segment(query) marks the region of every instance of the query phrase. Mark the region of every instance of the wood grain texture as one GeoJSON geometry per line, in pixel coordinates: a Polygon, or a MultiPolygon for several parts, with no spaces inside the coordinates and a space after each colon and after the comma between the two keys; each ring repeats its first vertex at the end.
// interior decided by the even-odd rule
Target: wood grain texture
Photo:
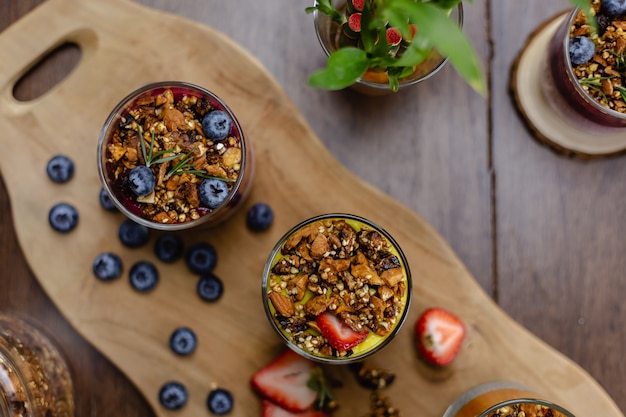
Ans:
{"type": "Polygon", "coordinates": [[[622,306],[626,285],[625,231],[626,227],[625,184],[621,179],[626,175],[623,157],[587,162],[565,158],[539,145],[526,130],[523,122],[516,113],[507,89],[510,68],[528,35],[545,20],[568,8],[566,2],[520,2],[505,0],[492,2],[492,29],[495,41],[492,68],[494,136],[493,144],[494,166],[496,178],[497,250],[499,305],[532,332],[581,365],[600,381],[622,409],[626,410],[626,365],[622,358],[626,357],[626,309],[622,306]]]}
{"type": "MultiPolygon", "coordinates": [[[[244,46],[268,68],[329,150],[351,171],[419,213],[443,235],[484,289],[492,293],[509,314],[590,370],[624,410],[624,370],[618,366],[623,356],[624,319],[615,302],[603,303],[603,299],[614,300],[625,291],[619,285],[624,269],[623,261],[613,247],[619,248],[620,207],[609,206],[622,192],[612,179],[620,177],[615,165],[603,165],[596,170],[597,184],[603,191],[593,193],[603,209],[603,237],[594,239],[595,251],[609,248],[594,276],[613,284],[612,291],[595,288],[593,331],[588,326],[585,332],[571,332],[571,326],[563,328],[559,311],[566,310],[571,301],[564,297],[554,299],[543,293],[544,303],[535,303],[531,289],[533,274],[518,274],[516,286],[510,284],[510,257],[518,264],[507,237],[507,224],[524,228],[526,219],[540,218],[542,230],[557,231],[563,223],[556,221],[536,206],[536,199],[546,199],[565,186],[553,175],[533,183],[535,199],[520,200],[505,192],[504,206],[518,205],[511,215],[503,215],[498,204],[497,239],[492,240],[491,219],[492,213],[490,188],[497,175],[496,185],[516,183],[515,173],[521,170],[533,179],[532,168],[536,158],[540,162],[536,168],[543,172],[544,147],[520,159],[503,150],[502,141],[511,141],[522,149],[534,149],[532,141],[515,116],[504,83],[512,58],[523,39],[518,34],[531,31],[546,14],[544,6],[520,9],[512,2],[476,2],[466,8],[466,28],[486,62],[492,65],[492,98],[484,101],[465,86],[449,66],[433,80],[402,96],[381,100],[371,100],[347,91],[336,93],[319,92],[306,87],[306,75],[322,64],[323,55],[313,56],[317,41],[311,36],[312,22],[298,2],[268,1],[264,2],[191,0],[183,2],[144,0],[144,4],[185,16],[220,30],[244,46]],[[491,5],[491,14],[503,17],[506,24],[488,26],[486,11],[491,5]],[[517,34],[511,32],[511,16],[526,16],[517,34]],[[271,42],[287,36],[291,41],[278,52],[271,42]],[[496,47],[493,60],[489,61],[489,41],[496,47]],[[495,148],[493,167],[490,152],[492,140],[495,148]],[[492,259],[495,244],[501,257],[492,259]],[[492,133],[489,124],[490,113],[494,121],[492,133]],[[533,315],[529,319],[529,304],[533,306],[533,315]],[[387,110],[380,116],[381,106],[387,110]],[[515,218],[522,211],[523,219],[515,218]]],[[[36,296],[38,288],[16,245],[10,215],[2,219],[3,245],[1,251],[4,271],[11,271],[14,279],[2,278],[0,294],[0,305],[29,311],[57,330],[79,371],[82,408],[82,414],[117,415],[151,413],[124,380],[106,376],[115,374],[101,356],[91,351],[69,327],[61,321],[43,295],[36,296]],[[104,377],[92,378],[103,371],[104,377]]],[[[541,291],[565,290],[567,295],[579,300],[592,288],[590,282],[579,288],[579,279],[571,281],[567,273],[551,274],[564,266],[570,271],[590,251],[585,240],[577,239],[562,247],[553,242],[527,238],[516,242],[515,250],[522,250],[525,265],[540,258],[546,274],[541,273],[541,291]]],[[[560,208],[574,220],[568,224],[577,233],[592,231],[594,215],[577,206],[574,198],[569,206],[560,208]],[[587,214],[591,218],[583,221],[581,230],[577,219],[587,214]]],[[[0,19],[20,17],[14,11],[28,2],[3,0],[0,19]]],[[[567,171],[568,184],[576,186],[586,164],[567,171]]],[[[497,203],[503,190],[497,186],[493,198],[497,203]]],[[[8,209],[7,194],[0,189],[0,196],[8,209]]],[[[581,327],[589,324],[580,319],[581,327]]]]}

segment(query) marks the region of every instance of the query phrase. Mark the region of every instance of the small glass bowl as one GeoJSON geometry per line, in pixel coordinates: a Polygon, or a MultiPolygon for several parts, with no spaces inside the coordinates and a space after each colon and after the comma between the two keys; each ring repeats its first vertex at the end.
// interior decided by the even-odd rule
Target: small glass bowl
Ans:
{"type": "Polygon", "coordinates": [[[54,341],[35,324],[18,316],[0,313],[0,416],[43,417],[73,417],[75,412],[74,391],[71,372],[65,358],[54,341]]]}
{"type": "MultiPolygon", "coordinates": [[[[346,364],[360,361],[379,351],[391,342],[402,326],[409,310],[412,296],[412,280],[407,259],[396,241],[383,229],[369,220],[350,214],[331,213],[313,217],[296,225],[281,238],[272,250],[264,267],[262,283],[262,300],[266,314],[273,328],[287,346],[302,356],[318,362],[330,364],[346,364]],[[386,325],[384,334],[379,335],[363,325],[368,337],[351,349],[343,352],[329,347],[319,350],[320,339],[324,339],[319,330],[312,325],[294,332],[294,323],[312,323],[320,313],[312,314],[305,304],[315,296],[332,297],[347,297],[353,292],[360,301],[366,295],[372,303],[374,296],[385,298],[380,295],[383,285],[393,289],[394,294],[387,305],[394,311],[395,317],[377,321],[378,326],[386,325]],[[385,284],[375,284],[371,274],[364,287],[350,288],[345,275],[336,274],[337,281],[326,286],[324,274],[332,270],[327,266],[335,260],[354,259],[357,249],[363,253],[373,253],[374,251],[367,252],[369,243],[379,242],[377,254],[379,265],[383,265],[383,260],[387,260],[377,276],[384,278],[385,284]],[[286,265],[293,251],[294,238],[308,249],[297,245],[299,254],[308,253],[311,259],[305,262],[305,256],[300,258],[299,271],[275,273],[276,264],[286,265]],[[269,295],[277,292],[292,300],[295,313],[290,317],[281,315],[269,295]],[[304,296],[300,301],[288,281],[296,282],[295,278],[303,276],[300,274],[308,274],[308,282],[304,296]],[[319,248],[314,249],[316,237],[326,234],[329,230],[337,231],[338,240],[333,240],[328,233],[328,251],[321,255],[319,248]],[[395,284],[388,284],[386,271],[401,268],[401,274],[395,284]],[[320,292],[314,293],[311,289],[315,282],[320,283],[320,292]],[[300,330],[305,333],[302,340],[298,334],[300,330]],[[305,236],[301,241],[294,236],[305,236]],[[359,294],[364,288],[366,293],[359,294]]],[[[330,304],[324,311],[335,313],[343,309],[341,301],[338,306],[330,304]]],[[[368,263],[372,266],[374,261],[368,256],[368,263]]],[[[350,260],[350,269],[357,262],[350,260]]],[[[354,311],[359,312],[357,303],[354,311]]]]}
{"type": "Polygon", "coordinates": [[[626,128],[626,114],[618,112],[599,103],[582,87],[575,74],[569,58],[569,43],[570,29],[580,9],[576,8],[569,12],[557,29],[550,42],[545,63],[546,71],[549,76],[542,87],[545,98],[551,104],[554,109],[570,120],[573,124],[594,130],[594,128],[626,128]],[[582,115],[583,121],[579,120],[582,115]]]}
{"type": "MultiPolygon", "coordinates": [[[[237,119],[228,106],[216,95],[205,88],[185,82],[165,81],[146,85],[134,91],[127,96],[112,110],[101,131],[97,151],[97,161],[100,178],[104,188],[117,208],[130,219],[149,228],[167,231],[184,230],[201,226],[206,227],[214,226],[228,219],[244,201],[250,191],[254,173],[254,161],[251,142],[247,140],[237,119]],[[194,215],[186,215],[185,220],[171,219],[160,221],[156,218],[150,218],[143,213],[150,204],[138,201],[126,184],[130,169],[114,163],[109,147],[117,131],[130,128],[128,118],[129,113],[142,105],[167,91],[172,91],[175,104],[187,98],[201,99],[210,105],[210,110],[222,110],[231,118],[232,126],[228,137],[222,141],[208,141],[212,147],[219,146],[217,153],[224,152],[232,148],[240,147],[240,159],[238,163],[238,175],[229,188],[227,197],[213,209],[199,204],[194,215]]],[[[192,136],[196,130],[192,129],[184,133],[192,136]]],[[[194,139],[187,136],[195,145],[194,139]]]]}
{"type": "Polygon", "coordinates": [[[478,385],[469,389],[458,397],[444,412],[443,417],[492,417],[496,415],[512,415],[510,408],[517,406],[531,405],[533,413],[537,411],[539,407],[552,411],[552,417],[575,417],[573,413],[533,392],[520,384],[507,381],[494,381],[478,385]]]}
{"type": "MultiPolygon", "coordinates": [[[[338,35],[340,32],[340,26],[329,16],[314,10],[313,15],[316,34],[324,53],[328,56],[333,52],[339,48],[338,41],[338,35]]],[[[415,71],[408,77],[399,80],[398,92],[428,79],[435,75],[447,62],[447,58],[445,58],[433,49],[426,59],[416,67],[415,71]]],[[[388,80],[385,73],[369,70],[349,88],[366,95],[375,96],[385,95],[393,93],[389,86],[388,80]]],[[[461,2],[458,6],[451,11],[450,18],[457,21],[459,27],[463,27],[463,8],[461,2]]],[[[341,10],[341,7],[345,7],[346,0],[333,0],[335,7],[341,10]]],[[[314,4],[318,4],[316,0],[314,4]]]]}

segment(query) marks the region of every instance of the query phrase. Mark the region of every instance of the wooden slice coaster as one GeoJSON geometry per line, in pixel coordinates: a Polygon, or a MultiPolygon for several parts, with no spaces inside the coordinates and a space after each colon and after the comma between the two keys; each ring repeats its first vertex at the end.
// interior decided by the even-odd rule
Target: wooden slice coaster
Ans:
{"type": "MultiPolygon", "coordinates": [[[[518,111],[532,134],[539,142],[568,157],[583,159],[594,159],[610,157],[626,152],[626,128],[608,128],[597,125],[589,127],[592,123],[575,114],[567,114],[567,105],[558,106],[564,111],[557,111],[555,105],[546,100],[542,86],[547,80],[546,54],[551,40],[558,27],[566,17],[566,12],[550,19],[533,32],[513,64],[510,81],[510,89],[518,111]],[[582,124],[587,123],[587,128],[582,124]]],[[[563,99],[555,93],[554,100],[563,99]]]]}

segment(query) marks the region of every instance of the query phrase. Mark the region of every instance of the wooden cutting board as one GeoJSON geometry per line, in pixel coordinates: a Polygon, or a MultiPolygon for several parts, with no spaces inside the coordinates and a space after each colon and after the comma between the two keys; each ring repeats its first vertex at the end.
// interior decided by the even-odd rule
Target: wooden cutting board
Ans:
{"type": "MultiPolygon", "coordinates": [[[[236,399],[233,416],[260,416],[260,401],[249,386],[250,376],[282,350],[263,313],[260,285],[262,269],[270,249],[285,231],[304,218],[327,212],[348,212],[369,218],[386,228],[405,250],[414,276],[414,297],[407,323],[394,341],[371,361],[396,373],[396,381],[387,391],[393,404],[407,415],[439,417],[454,398],[476,384],[496,380],[517,381],[569,408],[577,415],[623,416],[611,399],[586,372],[511,320],[482,291],[443,239],[422,218],[349,173],[323,146],[277,83],[250,54],[211,28],[121,0],[49,0],[0,35],[0,166],[11,200],[14,221],[20,244],[36,277],[70,323],[135,383],[159,416],[206,416],[205,397],[213,384],[232,390],[236,399]],[[120,253],[126,266],[139,259],[155,260],[151,247],[124,250],[115,235],[122,216],[102,211],[98,202],[99,183],[96,167],[96,144],[99,131],[111,108],[129,92],[148,82],[179,79],[201,85],[221,96],[237,115],[256,152],[257,172],[254,188],[243,210],[225,225],[209,230],[184,234],[185,243],[204,240],[216,246],[220,255],[216,272],[225,282],[225,295],[215,304],[203,302],[195,295],[196,280],[182,262],[171,265],[159,264],[162,279],[154,291],[143,295],[132,290],[126,278],[107,283],[97,281],[90,272],[94,257],[105,250],[120,253]],[[412,326],[421,310],[434,305],[450,309],[465,320],[469,333],[458,358],[450,368],[436,371],[421,364],[413,346],[412,326]],[[48,51],[67,41],[77,43],[83,52],[79,64],[67,78],[39,99],[18,103],[10,93],[19,77],[48,51]],[[48,209],[58,201],[69,201],[80,210],[79,228],[66,235],[53,232],[47,222],[48,209]],[[176,379],[189,387],[190,399],[184,410],[169,413],[158,404],[157,393],[163,382],[176,379]],[[245,209],[258,200],[272,204],[276,217],[271,230],[258,234],[249,233],[244,224],[245,209]],[[174,328],[183,325],[193,328],[199,336],[199,349],[189,358],[176,357],[168,348],[168,337],[174,328]],[[45,175],[45,163],[56,153],[68,154],[76,163],[75,177],[67,184],[53,184],[45,175]]],[[[348,369],[336,366],[328,371],[345,385],[335,391],[341,406],[339,417],[364,415],[368,408],[368,392],[356,386],[348,369]]]]}

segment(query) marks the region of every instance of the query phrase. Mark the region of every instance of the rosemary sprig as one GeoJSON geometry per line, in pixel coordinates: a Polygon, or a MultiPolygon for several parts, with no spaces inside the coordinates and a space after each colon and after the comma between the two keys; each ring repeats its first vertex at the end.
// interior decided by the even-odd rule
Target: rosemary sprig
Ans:
{"type": "Polygon", "coordinates": [[[609,79],[613,77],[591,77],[578,80],[582,86],[583,85],[588,86],[588,88],[597,92],[601,96],[602,100],[608,104],[608,100],[604,92],[601,88],[601,84],[600,81],[604,79],[609,79]]]}
{"type": "Polygon", "coordinates": [[[155,134],[154,130],[151,130],[151,136],[150,147],[149,152],[147,152],[143,136],[143,132],[141,126],[138,126],[137,130],[139,135],[140,144],[143,158],[146,163],[146,166],[150,167],[152,165],[168,162],[177,158],[181,155],[179,153],[174,153],[162,158],[158,158],[161,156],[172,152],[172,150],[161,150],[154,153],[155,134]]]}
{"type": "Polygon", "coordinates": [[[195,169],[195,165],[190,162],[193,154],[197,147],[195,146],[185,154],[174,152],[170,149],[161,150],[154,153],[155,135],[154,130],[151,130],[151,137],[149,150],[147,150],[144,142],[142,128],[138,125],[137,129],[139,136],[142,154],[146,162],[146,166],[154,165],[172,161],[182,157],[168,172],[164,178],[166,181],[175,175],[185,173],[192,174],[205,179],[218,179],[227,182],[235,182],[232,178],[209,175],[206,171],[195,169]],[[160,158],[158,157],[170,153],[170,155],[160,158]]]}

